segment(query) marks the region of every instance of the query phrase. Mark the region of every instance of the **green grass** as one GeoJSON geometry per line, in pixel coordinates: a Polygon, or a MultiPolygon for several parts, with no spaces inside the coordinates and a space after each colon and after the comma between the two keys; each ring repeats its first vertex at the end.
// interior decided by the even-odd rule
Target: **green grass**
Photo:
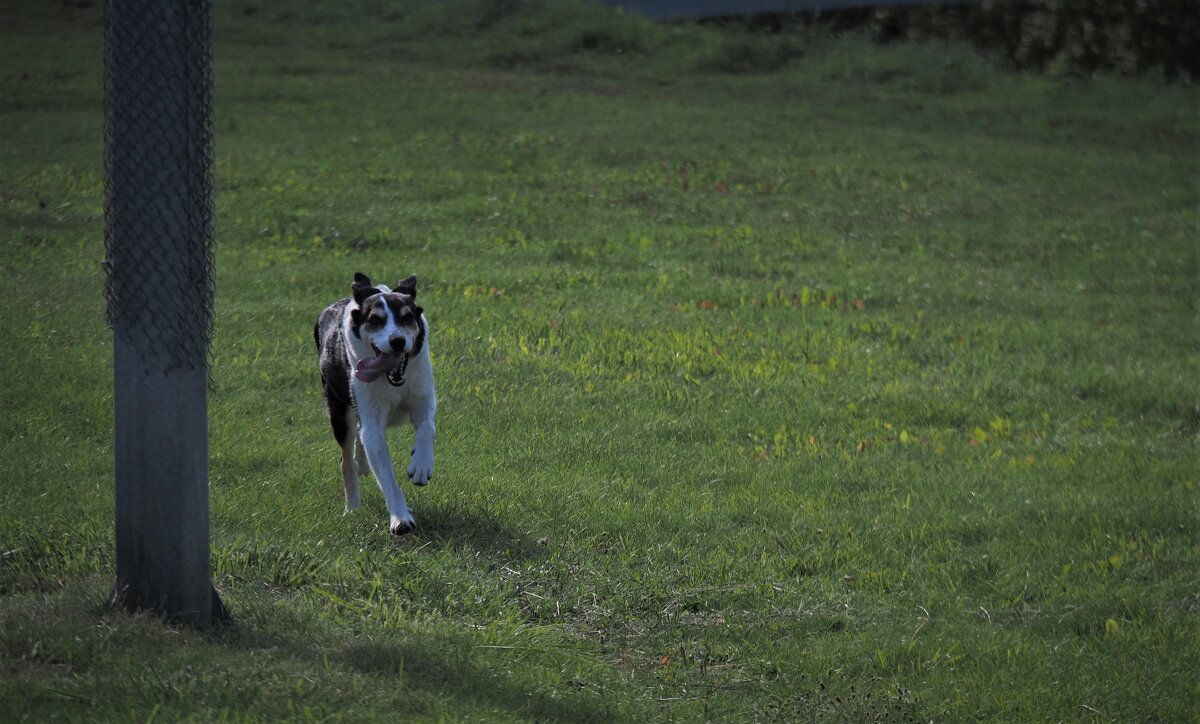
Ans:
{"type": "Polygon", "coordinates": [[[104,318],[100,10],[91,7],[0,5],[0,310],[0,681],[4,720],[428,719],[549,720],[1191,720],[1200,697],[1200,289],[1196,88],[1129,80],[1076,81],[1004,73],[965,47],[899,44],[645,23],[616,13],[505,12],[520,3],[459,3],[447,9],[239,2],[218,7],[216,63],[217,294],[209,432],[214,577],[237,623],[214,631],[181,630],[104,609],[112,568],[111,348],[104,318]],[[388,536],[383,498],[368,478],[361,512],[343,518],[336,449],[322,413],[310,327],[324,304],[346,294],[354,270],[381,280],[419,274],[441,397],[436,481],[408,494],[421,528],[402,540],[388,536]]]}

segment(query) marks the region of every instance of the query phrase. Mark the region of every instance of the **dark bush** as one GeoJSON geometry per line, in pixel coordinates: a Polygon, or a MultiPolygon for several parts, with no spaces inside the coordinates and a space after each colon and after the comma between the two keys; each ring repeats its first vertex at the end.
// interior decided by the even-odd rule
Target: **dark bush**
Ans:
{"type": "Polygon", "coordinates": [[[878,40],[936,38],[968,41],[999,54],[1015,68],[1049,72],[1087,74],[1106,72],[1125,74],[1155,74],[1170,78],[1200,78],[1200,5],[1194,0],[1012,0],[925,7],[875,9],[827,19],[842,25],[865,25],[878,40]]]}

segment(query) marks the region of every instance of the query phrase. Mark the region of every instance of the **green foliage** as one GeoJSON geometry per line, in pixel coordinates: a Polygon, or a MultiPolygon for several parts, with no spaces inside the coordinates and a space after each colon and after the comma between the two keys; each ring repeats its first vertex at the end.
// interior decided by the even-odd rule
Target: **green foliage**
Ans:
{"type": "MultiPolygon", "coordinates": [[[[1200,443],[1197,338],[1196,92],[1192,87],[1113,78],[1083,82],[1001,72],[964,45],[789,35],[736,26],[658,26],[607,10],[574,26],[555,3],[242,3],[217,4],[217,290],[209,428],[214,578],[236,620],[220,631],[186,631],[104,609],[112,563],[111,349],[103,315],[100,9],[50,4],[3,14],[5,144],[0,152],[0,332],[8,344],[0,368],[0,719],[688,720],[1047,719],[1188,720],[1195,700],[1200,443]],[[336,451],[322,413],[310,326],[323,305],[346,294],[354,270],[383,279],[419,274],[440,394],[437,478],[409,494],[421,529],[401,540],[387,536],[383,500],[367,477],[362,512],[343,517],[336,451]],[[728,47],[795,42],[786,62],[715,63],[728,47]]],[[[398,430],[391,447],[402,462],[411,432],[398,430]]]]}
{"type": "Polygon", "coordinates": [[[740,74],[745,73],[764,73],[778,70],[803,54],[802,44],[795,36],[782,34],[771,36],[763,36],[750,34],[740,35],[726,33],[710,54],[699,62],[699,68],[703,70],[740,74]]]}

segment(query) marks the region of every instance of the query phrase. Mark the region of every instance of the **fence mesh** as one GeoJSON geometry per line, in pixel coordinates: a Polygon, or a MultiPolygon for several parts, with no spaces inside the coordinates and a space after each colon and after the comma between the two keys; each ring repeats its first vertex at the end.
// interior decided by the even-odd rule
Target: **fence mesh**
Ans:
{"type": "Polygon", "coordinates": [[[106,170],[105,223],[107,320],[116,337],[136,348],[148,371],[207,368],[213,320],[213,301],[212,62],[211,0],[105,0],[105,166],[106,170]]]}

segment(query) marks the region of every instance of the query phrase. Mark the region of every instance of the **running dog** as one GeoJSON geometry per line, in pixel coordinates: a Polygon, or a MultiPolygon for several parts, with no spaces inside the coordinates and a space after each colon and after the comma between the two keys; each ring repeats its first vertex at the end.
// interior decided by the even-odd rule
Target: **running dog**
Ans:
{"type": "Polygon", "coordinates": [[[421,307],[416,305],[417,281],[415,274],[399,282],[395,288],[373,284],[365,274],[355,273],[350,297],[335,302],[323,310],[313,330],[331,428],[341,450],[341,469],[345,490],[345,513],[360,508],[359,473],[369,466],[385,497],[390,517],[390,532],[399,536],[415,529],[416,521],[397,482],[385,436],[385,428],[410,421],[416,432],[407,476],[419,487],[430,481],[434,464],[436,394],[427,340],[428,326],[421,307]]]}

